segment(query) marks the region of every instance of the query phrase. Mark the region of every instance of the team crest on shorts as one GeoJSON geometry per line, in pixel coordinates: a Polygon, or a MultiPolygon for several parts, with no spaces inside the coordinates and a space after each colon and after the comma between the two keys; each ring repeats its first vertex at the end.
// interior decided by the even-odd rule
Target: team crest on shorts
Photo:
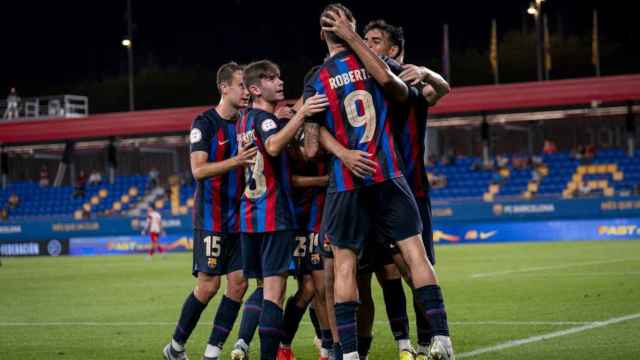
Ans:
{"type": "Polygon", "coordinates": [[[217,258],[209,258],[208,261],[208,267],[213,268],[215,268],[217,265],[217,258]]]}
{"type": "Polygon", "coordinates": [[[329,252],[331,249],[330,244],[331,246],[331,242],[329,236],[330,235],[325,234],[323,241],[323,247],[325,252],[329,252]]]}
{"type": "Polygon", "coordinates": [[[312,264],[316,265],[320,263],[320,255],[318,254],[312,254],[311,256],[311,260],[312,264]]]}

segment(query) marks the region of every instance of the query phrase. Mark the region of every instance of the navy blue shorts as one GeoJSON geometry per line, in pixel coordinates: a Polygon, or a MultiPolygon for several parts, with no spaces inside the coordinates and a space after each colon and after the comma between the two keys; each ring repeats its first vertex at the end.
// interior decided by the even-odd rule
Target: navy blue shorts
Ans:
{"type": "Polygon", "coordinates": [[[239,234],[227,234],[215,233],[210,231],[195,229],[193,239],[193,263],[192,272],[193,276],[197,277],[198,272],[216,276],[223,275],[242,269],[242,260],[239,234]]]}
{"type": "Polygon", "coordinates": [[[362,274],[373,273],[383,269],[386,265],[394,264],[393,256],[399,253],[399,248],[393,243],[382,244],[377,242],[370,242],[365,245],[358,262],[358,274],[362,274]]]}
{"type": "Polygon", "coordinates": [[[258,233],[241,233],[242,257],[242,266],[245,278],[261,278],[279,275],[286,274],[289,269],[289,265],[295,246],[295,237],[296,231],[276,231],[278,232],[258,233]]]}
{"type": "Polygon", "coordinates": [[[426,250],[428,258],[432,265],[435,265],[436,260],[435,253],[433,238],[432,222],[431,211],[431,204],[429,196],[422,198],[416,198],[416,200],[420,214],[423,226],[422,237],[424,246],[426,250]]]}
{"type": "Polygon", "coordinates": [[[345,192],[327,193],[323,215],[323,230],[332,245],[342,248],[349,248],[359,255],[368,239],[384,244],[385,243],[394,243],[422,233],[422,225],[418,209],[413,195],[403,176],[385,181],[381,183],[345,192]]]}

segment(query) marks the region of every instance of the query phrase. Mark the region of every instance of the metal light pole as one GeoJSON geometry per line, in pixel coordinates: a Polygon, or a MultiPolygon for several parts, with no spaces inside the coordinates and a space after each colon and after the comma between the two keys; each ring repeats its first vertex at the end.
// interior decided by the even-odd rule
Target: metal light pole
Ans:
{"type": "Polygon", "coordinates": [[[534,16],[535,21],[536,43],[537,72],[537,77],[538,81],[542,81],[544,78],[544,71],[543,69],[544,65],[543,42],[542,11],[542,4],[545,0],[534,0],[530,5],[527,11],[530,15],[534,16]]]}
{"type": "Polygon", "coordinates": [[[132,35],[133,29],[132,19],[131,0],[127,0],[127,12],[126,16],[127,20],[127,38],[122,40],[122,45],[127,48],[128,62],[128,74],[129,96],[129,111],[135,111],[134,80],[134,69],[133,48],[132,35]]]}

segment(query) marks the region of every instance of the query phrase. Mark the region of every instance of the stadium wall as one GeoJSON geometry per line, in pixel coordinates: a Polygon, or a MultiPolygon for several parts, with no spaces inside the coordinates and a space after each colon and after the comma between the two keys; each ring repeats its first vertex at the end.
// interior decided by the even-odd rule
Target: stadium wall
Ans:
{"type": "MultiPolygon", "coordinates": [[[[433,205],[434,231],[434,240],[440,244],[551,241],[602,240],[627,240],[640,239],[640,196],[633,197],[499,202],[471,202],[439,203],[433,205]]],[[[141,253],[148,251],[150,244],[147,236],[139,235],[145,224],[144,220],[136,218],[102,218],[82,221],[49,219],[17,221],[0,224],[0,256],[27,255],[99,255],[141,253]]],[[[193,245],[190,215],[164,218],[163,223],[167,235],[161,237],[161,244],[169,251],[190,251],[193,245]]]]}

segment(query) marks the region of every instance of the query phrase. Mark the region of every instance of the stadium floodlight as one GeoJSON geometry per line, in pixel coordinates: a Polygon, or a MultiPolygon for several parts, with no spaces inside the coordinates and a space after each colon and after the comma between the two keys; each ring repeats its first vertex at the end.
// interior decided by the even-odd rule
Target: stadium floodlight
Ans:
{"type": "Polygon", "coordinates": [[[121,43],[122,45],[123,46],[128,48],[131,47],[131,40],[127,38],[126,38],[124,39],[123,39],[121,43]]]}

